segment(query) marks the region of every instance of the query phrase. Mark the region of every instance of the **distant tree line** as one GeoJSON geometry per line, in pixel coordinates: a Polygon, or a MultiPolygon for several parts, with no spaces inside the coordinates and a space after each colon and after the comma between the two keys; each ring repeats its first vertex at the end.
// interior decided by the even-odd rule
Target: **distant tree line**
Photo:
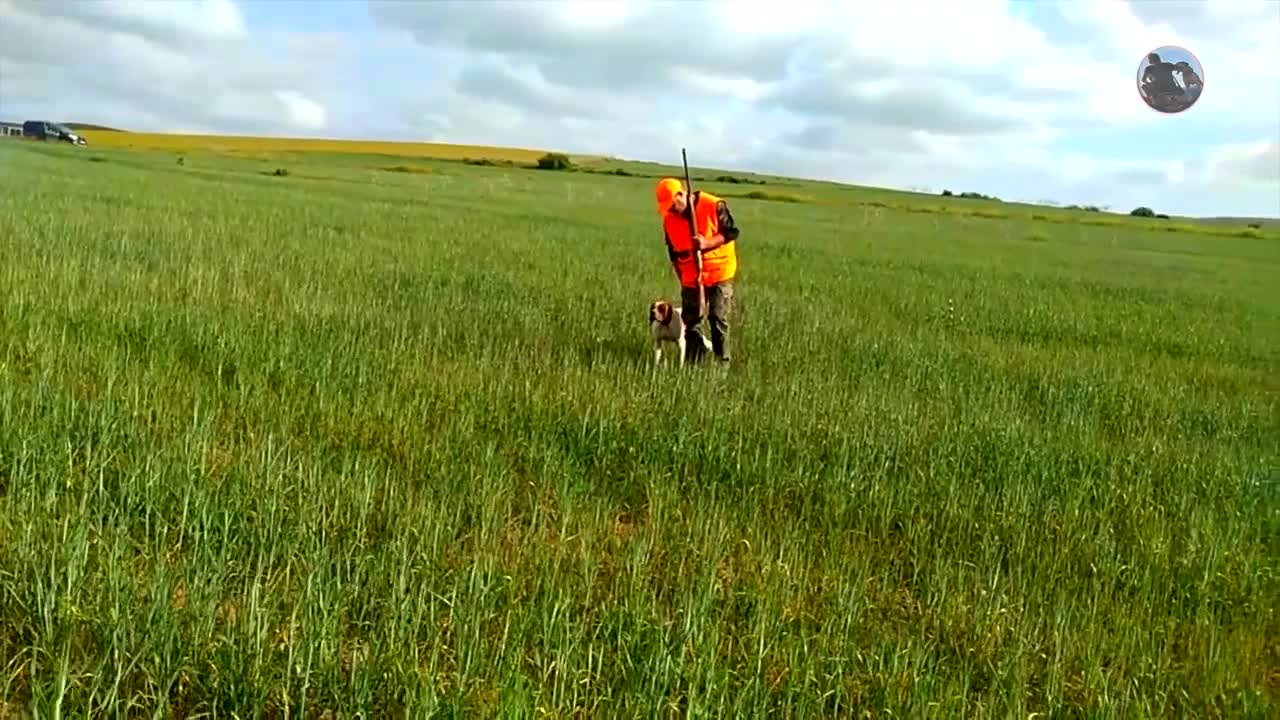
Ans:
{"type": "Polygon", "coordinates": [[[573,164],[567,154],[555,152],[548,152],[536,161],[538,169],[553,170],[569,170],[573,168],[573,164]]]}
{"type": "MultiPolygon", "coordinates": [[[[955,197],[967,199],[979,199],[999,202],[1003,202],[1000,198],[975,192],[964,192],[957,194],[945,188],[940,194],[944,197],[955,197]]],[[[1151,208],[1143,206],[1136,208],[1130,212],[1130,216],[1161,219],[1169,219],[1169,215],[1161,213],[1155,213],[1151,208]]],[[[1064,209],[1098,213],[1103,210],[1098,206],[1092,205],[1082,206],[1072,204],[1064,209]]],[[[1057,206],[1054,201],[1042,201],[1042,205],[1057,206]]]]}
{"type": "Polygon", "coordinates": [[[1150,207],[1141,206],[1131,211],[1130,216],[1139,217],[1163,219],[1169,219],[1169,215],[1161,213],[1157,214],[1150,207]]]}
{"type": "Polygon", "coordinates": [[[948,189],[944,189],[941,194],[943,197],[957,197],[967,199],[979,199],[999,202],[1003,202],[1000,198],[975,192],[963,192],[957,195],[953,193],[948,189]]]}

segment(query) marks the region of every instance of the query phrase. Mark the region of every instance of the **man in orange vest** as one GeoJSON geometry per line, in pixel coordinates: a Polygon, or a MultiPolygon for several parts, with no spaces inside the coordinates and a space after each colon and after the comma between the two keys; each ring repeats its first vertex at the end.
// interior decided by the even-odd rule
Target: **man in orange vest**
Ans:
{"type": "Polygon", "coordinates": [[[686,330],[686,351],[694,361],[702,358],[705,345],[698,327],[702,319],[697,287],[697,271],[695,249],[702,253],[702,278],[713,352],[722,367],[727,367],[731,360],[729,337],[733,295],[733,283],[737,268],[736,243],[739,231],[726,201],[705,191],[695,191],[692,205],[688,201],[683,184],[678,179],[664,178],[658,183],[656,195],[670,261],[681,285],[682,315],[686,330]],[[697,234],[690,237],[689,216],[691,207],[696,224],[697,234]]]}

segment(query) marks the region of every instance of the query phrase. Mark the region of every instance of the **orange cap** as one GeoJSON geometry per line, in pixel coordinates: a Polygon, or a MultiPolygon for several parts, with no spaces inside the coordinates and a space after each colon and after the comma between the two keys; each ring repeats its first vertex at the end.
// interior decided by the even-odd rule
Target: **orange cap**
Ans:
{"type": "Polygon", "coordinates": [[[674,200],[674,196],[684,190],[682,183],[678,179],[670,178],[665,178],[660,180],[657,186],[656,192],[658,211],[660,215],[668,212],[674,200]]]}

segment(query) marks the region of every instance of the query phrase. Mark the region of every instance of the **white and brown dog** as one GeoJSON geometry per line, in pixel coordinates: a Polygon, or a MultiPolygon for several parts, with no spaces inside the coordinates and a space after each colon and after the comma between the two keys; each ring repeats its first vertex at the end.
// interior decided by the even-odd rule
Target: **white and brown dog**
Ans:
{"type": "MultiPolygon", "coordinates": [[[[672,305],[665,300],[659,299],[650,304],[649,311],[649,323],[654,349],[654,364],[661,365],[665,347],[669,344],[675,344],[678,349],[679,364],[684,365],[686,349],[685,327],[680,307],[672,305]]],[[[702,340],[706,350],[710,352],[712,343],[703,335],[702,340]]]]}

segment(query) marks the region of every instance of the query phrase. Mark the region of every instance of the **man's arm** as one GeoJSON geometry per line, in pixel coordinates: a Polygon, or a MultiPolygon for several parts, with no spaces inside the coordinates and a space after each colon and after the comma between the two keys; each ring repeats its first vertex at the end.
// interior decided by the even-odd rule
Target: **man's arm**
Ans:
{"type": "Polygon", "coordinates": [[[666,246],[671,267],[676,277],[677,281],[680,281],[680,273],[678,263],[679,256],[675,250],[670,237],[664,228],[663,236],[666,246]]]}
{"type": "Polygon", "coordinates": [[[710,238],[704,238],[700,246],[703,251],[711,251],[728,243],[737,241],[739,234],[739,230],[726,201],[720,199],[717,203],[717,215],[718,233],[710,238]]]}

